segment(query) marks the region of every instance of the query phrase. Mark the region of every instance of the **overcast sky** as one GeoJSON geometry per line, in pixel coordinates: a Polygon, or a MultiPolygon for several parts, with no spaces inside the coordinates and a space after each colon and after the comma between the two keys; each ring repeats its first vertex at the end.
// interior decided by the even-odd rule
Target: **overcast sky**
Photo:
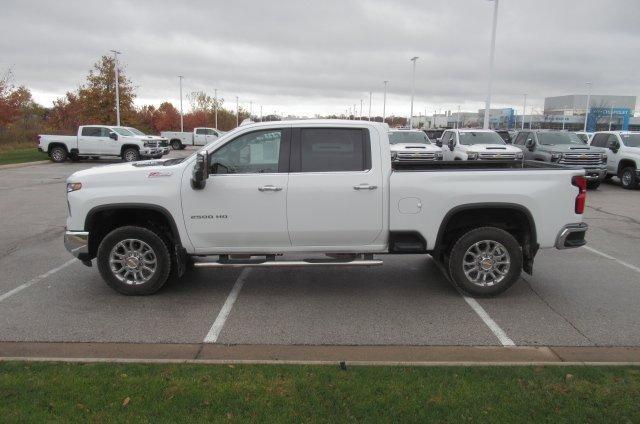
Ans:
{"type": "MultiPolygon", "coordinates": [[[[16,84],[24,84],[32,90],[37,100],[46,105],[83,82],[92,64],[111,49],[122,50],[121,63],[137,87],[137,104],[157,104],[167,99],[179,105],[178,74],[184,75],[184,92],[218,89],[228,106],[235,107],[235,95],[246,109],[253,100],[255,114],[263,104],[263,113],[297,114],[304,115],[339,113],[364,99],[364,115],[368,113],[369,90],[373,92],[372,114],[382,115],[382,80],[390,80],[387,113],[408,116],[411,90],[411,56],[417,56],[415,113],[462,109],[476,112],[486,97],[493,2],[485,0],[371,0],[181,1],[177,0],[129,1],[49,1],[3,0],[0,15],[0,70],[12,69],[16,84]]],[[[544,96],[586,93],[585,82],[592,80],[596,94],[638,95],[640,91],[640,0],[500,0],[498,19],[493,106],[522,108],[522,93],[530,93],[528,103],[541,110],[544,96]]]]}

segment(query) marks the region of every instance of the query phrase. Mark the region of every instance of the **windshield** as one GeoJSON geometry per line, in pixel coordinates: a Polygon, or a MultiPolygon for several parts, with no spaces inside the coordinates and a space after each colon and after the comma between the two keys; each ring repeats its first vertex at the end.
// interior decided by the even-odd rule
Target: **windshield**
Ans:
{"type": "Polygon", "coordinates": [[[580,134],[576,134],[585,144],[588,143],[589,139],[588,135],[583,133],[578,133],[580,134]]]}
{"type": "Polygon", "coordinates": [[[506,145],[505,141],[503,140],[501,136],[494,132],[460,132],[459,135],[460,144],[465,145],[488,144],[497,144],[506,145]]]}
{"type": "Polygon", "coordinates": [[[135,128],[131,127],[126,127],[126,131],[127,130],[136,135],[146,135],[146,134],[135,128]]]}
{"type": "Polygon", "coordinates": [[[410,131],[394,131],[389,133],[389,138],[390,144],[414,143],[421,144],[431,144],[427,136],[424,132],[410,131]]]}
{"type": "Polygon", "coordinates": [[[119,127],[115,127],[111,129],[118,134],[124,136],[133,136],[134,134],[126,129],[124,128],[119,127]]]}
{"type": "Polygon", "coordinates": [[[640,134],[621,134],[621,137],[624,144],[628,147],[640,147],[640,134]]]}
{"type": "Polygon", "coordinates": [[[574,144],[583,145],[584,143],[575,133],[561,132],[550,132],[546,133],[538,133],[538,139],[540,144],[549,146],[556,145],[563,145],[574,144]]]}

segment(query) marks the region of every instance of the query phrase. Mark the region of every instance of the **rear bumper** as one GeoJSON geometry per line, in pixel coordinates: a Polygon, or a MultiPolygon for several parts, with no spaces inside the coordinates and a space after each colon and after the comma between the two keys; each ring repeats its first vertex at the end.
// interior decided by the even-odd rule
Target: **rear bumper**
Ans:
{"type": "Polygon", "coordinates": [[[565,225],[558,234],[555,245],[556,249],[565,249],[581,247],[586,244],[585,236],[588,226],[585,222],[565,225]]]}
{"type": "Polygon", "coordinates": [[[80,260],[84,261],[89,259],[89,251],[88,244],[89,232],[79,231],[66,231],[64,237],[64,243],[65,247],[69,252],[80,260]]]}

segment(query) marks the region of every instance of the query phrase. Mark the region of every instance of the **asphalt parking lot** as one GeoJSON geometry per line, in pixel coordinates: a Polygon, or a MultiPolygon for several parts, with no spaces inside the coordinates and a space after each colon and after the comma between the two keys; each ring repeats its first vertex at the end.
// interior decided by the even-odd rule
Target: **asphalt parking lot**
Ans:
{"type": "MultiPolygon", "coordinates": [[[[106,286],[95,268],[87,268],[68,254],[61,243],[66,214],[65,178],[74,171],[110,162],[93,161],[0,169],[1,214],[0,247],[0,342],[20,341],[45,342],[210,343],[229,345],[335,345],[468,346],[640,346],[640,190],[624,191],[615,179],[589,194],[585,220],[590,226],[587,248],[565,251],[541,251],[536,260],[534,276],[525,275],[514,287],[495,299],[473,299],[461,295],[448,283],[428,255],[381,256],[385,263],[382,267],[359,269],[310,269],[194,270],[181,280],[170,284],[154,296],[134,297],[121,296],[106,286]]],[[[191,152],[172,152],[172,156],[191,152]]]]}

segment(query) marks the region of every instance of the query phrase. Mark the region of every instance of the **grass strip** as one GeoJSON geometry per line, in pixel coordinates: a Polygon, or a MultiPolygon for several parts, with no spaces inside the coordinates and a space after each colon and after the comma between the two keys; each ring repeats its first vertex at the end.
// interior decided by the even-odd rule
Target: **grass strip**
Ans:
{"type": "Polygon", "coordinates": [[[337,366],[144,364],[98,364],[0,362],[0,414],[3,422],[87,421],[96,422],[206,422],[215,421],[250,422],[351,422],[355,421],[442,422],[640,422],[640,367],[349,367],[344,371],[337,366]]]}
{"type": "Polygon", "coordinates": [[[0,165],[20,163],[30,162],[44,160],[48,159],[48,155],[44,153],[40,152],[35,148],[22,148],[12,150],[0,151],[0,165]]]}

